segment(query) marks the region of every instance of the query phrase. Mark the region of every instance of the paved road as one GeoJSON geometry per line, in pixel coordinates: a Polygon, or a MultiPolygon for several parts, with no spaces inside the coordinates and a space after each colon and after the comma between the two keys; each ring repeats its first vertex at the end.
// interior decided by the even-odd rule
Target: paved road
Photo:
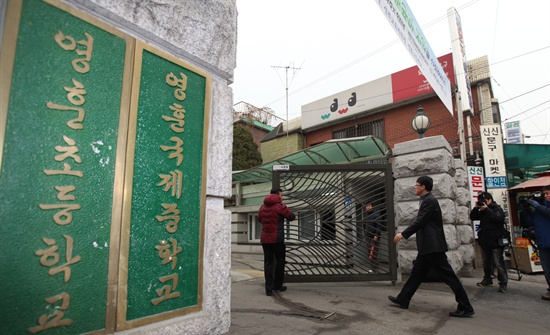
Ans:
{"type": "Polygon", "coordinates": [[[477,314],[473,318],[459,319],[449,317],[448,312],[456,309],[454,295],[446,285],[438,283],[427,283],[422,285],[414,297],[408,310],[403,310],[387,301],[387,295],[397,295],[402,284],[394,286],[389,282],[315,283],[289,283],[287,291],[269,297],[265,296],[261,256],[243,258],[232,258],[231,325],[229,335],[267,334],[386,334],[434,334],[441,335],[484,334],[509,334],[550,335],[550,301],[542,301],[541,296],[547,288],[542,274],[526,275],[518,282],[516,272],[511,272],[507,294],[498,293],[496,287],[480,288],[475,285],[480,279],[481,271],[475,270],[476,278],[461,278],[477,314]]]}

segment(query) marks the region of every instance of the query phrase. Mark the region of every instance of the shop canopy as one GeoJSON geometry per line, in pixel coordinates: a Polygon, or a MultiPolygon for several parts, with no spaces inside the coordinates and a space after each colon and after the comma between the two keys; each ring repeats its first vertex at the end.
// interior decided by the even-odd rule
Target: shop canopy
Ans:
{"type": "Polygon", "coordinates": [[[537,173],[537,178],[531,179],[524,182],[509,189],[511,191],[523,191],[527,192],[538,191],[544,186],[550,185],[550,170],[542,173],[537,173]]]}
{"type": "Polygon", "coordinates": [[[506,164],[506,168],[509,169],[526,168],[537,169],[540,170],[534,173],[541,172],[548,170],[550,163],[550,145],[536,144],[504,144],[504,152],[506,164]]]}
{"type": "Polygon", "coordinates": [[[504,153],[506,169],[513,172],[514,180],[509,180],[511,186],[513,186],[527,180],[535,178],[537,173],[543,172],[550,169],[550,145],[536,144],[504,144],[504,153]]]}
{"type": "Polygon", "coordinates": [[[271,181],[272,169],[273,165],[315,165],[360,163],[368,161],[384,159],[386,161],[391,154],[391,150],[385,141],[373,136],[365,136],[352,138],[330,140],[321,144],[300,151],[271,162],[246,170],[233,172],[232,179],[233,183],[258,183],[271,181]]]}

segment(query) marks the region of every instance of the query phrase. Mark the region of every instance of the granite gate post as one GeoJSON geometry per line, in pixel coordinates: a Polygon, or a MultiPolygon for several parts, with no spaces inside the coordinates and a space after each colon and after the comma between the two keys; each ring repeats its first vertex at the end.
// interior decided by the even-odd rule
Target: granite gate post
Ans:
{"type": "MultiPolygon", "coordinates": [[[[469,218],[469,200],[466,171],[460,159],[454,159],[451,147],[443,136],[433,136],[396,144],[393,153],[392,169],[395,180],[394,192],[396,232],[402,231],[415,219],[419,206],[418,198],[415,194],[414,187],[416,179],[422,175],[427,175],[433,178],[434,182],[432,193],[438,200],[442,209],[444,230],[449,250],[447,254],[450,263],[456,273],[465,276],[471,276],[471,271],[475,254],[474,249],[474,234],[469,218]]],[[[402,273],[409,274],[412,268],[412,262],[417,254],[415,234],[408,240],[401,240],[398,249],[398,263],[402,273]]]]}

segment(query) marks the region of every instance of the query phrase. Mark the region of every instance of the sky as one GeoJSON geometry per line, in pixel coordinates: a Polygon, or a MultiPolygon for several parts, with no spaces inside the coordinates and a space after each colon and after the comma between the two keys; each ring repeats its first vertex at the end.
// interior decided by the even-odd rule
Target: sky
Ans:
{"type": "MultiPolygon", "coordinates": [[[[300,117],[301,106],[416,65],[374,0],[237,0],[238,19],[237,60],[233,84],[234,104],[243,101],[258,107],[269,107],[283,120],[300,117]]],[[[520,121],[525,143],[550,144],[550,0],[406,0],[435,55],[439,57],[452,51],[447,12],[453,6],[460,15],[464,37],[466,57],[469,61],[484,56],[488,56],[494,97],[499,100],[502,122],[520,121]]]]}

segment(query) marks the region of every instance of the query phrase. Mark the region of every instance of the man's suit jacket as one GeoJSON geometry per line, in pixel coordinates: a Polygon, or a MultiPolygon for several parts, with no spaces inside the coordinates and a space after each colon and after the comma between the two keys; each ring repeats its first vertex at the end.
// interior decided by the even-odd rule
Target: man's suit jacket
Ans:
{"type": "Polygon", "coordinates": [[[437,200],[430,192],[421,197],[421,202],[417,217],[414,222],[405,229],[401,234],[407,239],[411,236],[416,233],[416,242],[419,255],[439,252],[445,252],[448,250],[443,229],[442,216],[441,209],[437,200]]]}

